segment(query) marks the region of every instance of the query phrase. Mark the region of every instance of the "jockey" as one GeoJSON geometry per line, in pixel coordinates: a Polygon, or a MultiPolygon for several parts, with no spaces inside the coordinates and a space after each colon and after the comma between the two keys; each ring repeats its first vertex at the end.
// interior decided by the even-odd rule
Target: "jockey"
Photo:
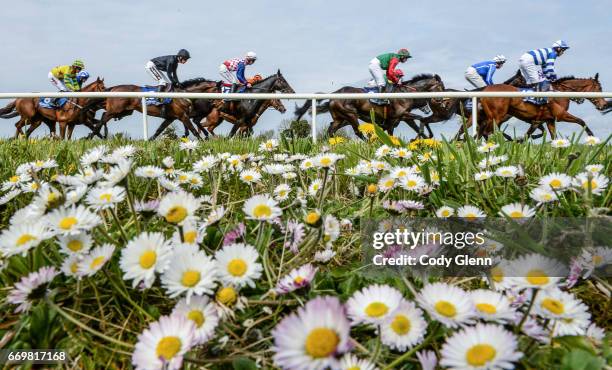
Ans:
{"type": "Polygon", "coordinates": [[[244,59],[235,58],[224,61],[219,67],[219,72],[223,80],[226,84],[231,85],[230,93],[235,93],[237,85],[239,83],[247,87],[251,87],[251,85],[244,76],[246,65],[252,65],[257,59],[256,52],[248,51],[244,59]]]}
{"type": "Polygon", "coordinates": [[[83,84],[88,80],[90,76],[88,72],[84,70],[81,70],[76,76],[77,83],[78,83],[80,88],[82,88],[83,84]]]}
{"type": "MultiPolygon", "coordinates": [[[[387,92],[389,88],[386,86],[393,86],[386,83],[388,79],[392,84],[396,84],[399,80],[395,73],[396,67],[400,62],[403,63],[407,61],[411,56],[408,50],[403,48],[396,53],[388,53],[382,54],[371,60],[369,66],[369,70],[377,85],[378,92],[387,92]]],[[[381,99],[380,103],[385,103],[381,99]]]]}
{"type": "Polygon", "coordinates": [[[60,92],[75,91],[80,91],[80,85],[77,81],[76,75],[84,69],[84,63],[80,60],[76,59],[71,65],[56,66],[48,73],[48,77],[51,82],[60,92]]]}
{"type": "Polygon", "coordinates": [[[184,49],[180,49],[176,55],[169,55],[157,57],[152,59],[146,63],[145,68],[156,82],[158,85],[158,92],[166,91],[173,85],[180,86],[180,83],[176,73],[177,68],[179,63],[182,64],[186,63],[189,58],[190,60],[190,53],[184,49]],[[167,77],[163,75],[160,71],[166,72],[167,77]]]}
{"type": "Polygon", "coordinates": [[[500,54],[496,56],[491,60],[481,62],[474,64],[467,68],[465,75],[466,80],[476,88],[481,88],[493,84],[492,77],[496,70],[501,68],[506,61],[506,57],[500,54]]]}
{"type": "Polygon", "coordinates": [[[562,55],[570,47],[564,40],[559,40],[554,42],[551,48],[534,49],[523,54],[519,60],[520,70],[528,85],[535,85],[536,91],[549,91],[551,88],[550,82],[554,82],[557,78],[555,71],[555,62],[556,58],[562,55]]]}

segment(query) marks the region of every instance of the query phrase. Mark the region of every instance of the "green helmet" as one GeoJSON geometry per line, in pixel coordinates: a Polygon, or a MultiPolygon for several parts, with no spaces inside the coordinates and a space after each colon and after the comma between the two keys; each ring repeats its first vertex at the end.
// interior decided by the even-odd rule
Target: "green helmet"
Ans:
{"type": "Polygon", "coordinates": [[[411,55],[407,48],[401,48],[397,53],[398,55],[403,56],[409,58],[411,58],[411,55]]]}
{"type": "Polygon", "coordinates": [[[80,59],[76,59],[72,64],[73,67],[77,67],[81,69],[84,69],[85,67],[84,63],[80,59]]]}

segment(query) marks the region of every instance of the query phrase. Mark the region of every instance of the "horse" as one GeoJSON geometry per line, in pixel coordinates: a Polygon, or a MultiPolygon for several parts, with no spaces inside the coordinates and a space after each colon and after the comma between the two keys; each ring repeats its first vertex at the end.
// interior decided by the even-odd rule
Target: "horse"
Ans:
{"type": "MultiPolygon", "coordinates": [[[[583,127],[588,135],[594,134],[582,119],[571,114],[567,111],[571,100],[577,100],[568,98],[551,98],[547,104],[539,106],[526,102],[521,98],[482,98],[481,103],[484,113],[484,117],[478,131],[478,136],[487,136],[491,134],[495,126],[499,126],[511,117],[515,117],[530,124],[526,137],[530,136],[542,123],[546,123],[549,132],[552,138],[556,137],[556,129],[555,125],[557,121],[570,122],[575,123],[583,127]]],[[[552,83],[553,89],[559,91],[586,92],[601,92],[602,88],[598,78],[598,73],[592,78],[577,78],[570,76],[561,78],[552,83]]],[[[602,98],[589,98],[588,100],[603,114],[608,113],[609,102],[602,98]]],[[[520,88],[508,85],[501,84],[484,87],[483,91],[520,91],[520,88]]],[[[458,132],[457,137],[464,131],[462,126],[458,132]]],[[[472,124],[468,119],[468,127],[472,124]]]]}
{"type": "MultiPolygon", "coordinates": [[[[0,118],[8,118],[16,116],[12,111],[13,110],[21,116],[19,121],[15,124],[16,130],[16,137],[23,133],[22,128],[29,124],[30,126],[25,134],[28,138],[34,130],[43,122],[50,128],[51,136],[55,136],[55,123],[59,121],[60,131],[60,138],[65,139],[67,134],[69,139],[71,138],[75,125],[82,122],[91,128],[95,125],[92,122],[93,117],[87,114],[89,104],[97,99],[85,98],[70,98],[62,108],[56,109],[45,108],[40,106],[38,98],[26,98],[16,99],[0,111],[0,118]]],[[[100,92],[105,90],[103,79],[97,78],[95,81],[81,89],[82,92],[100,92]]]]}
{"type": "MultiPolygon", "coordinates": [[[[337,130],[345,126],[350,125],[357,136],[365,141],[365,137],[358,131],[359,120],[370,122],[371,118],[370,111],[374,112],[376,122],[391,135],[401,120],[406,122],[418,133],[420,132],[413,120],[422,120],[421,116],[410,113],[417,100],[410,98],[403,99],[392,99],[388,105],[379,105],[371,103],[369,99],[350,99],[346,100],[332,99],[317,106],[317,114],[329,112],[333,119],[328,129],[328,135],[333,136],[337,130]]],[[[394,92],[440,91],[445,87],[439,75],[421,74],[395,87],[394,92]]],[[[297,107],[295,111],[297,121],[311,108],[312,102],[308,99],[302,107],[297,107]]],[[[349,86],[345,86],[332,93],[363,93],[362,89],[349,86]]]]}
{"type": "MultiPolygon", "coordinates": [[[[216,108],[213,108],[211,112],[203,118],[201,115],[201,111],[198,110],[198,104],[194,103],[194,111],[200,114],[194,119],[206,120],[203,126],[207,132],[214,136],[216,136],[213,131],[225,120],[235,125],[239,118],[223,112],[216,108]]],[[[287,110],[280,100],[276,99],[263,100],[264,102],[255,115],[251,119],[249,126],[253,127],[257,122],[260,117],[267,109],[272,108],[278,111],[283,115],[287,110]]],[[[253,131],[245,127],[240,127],[237,131],[243,134],[248,134],[253,131]]]]}

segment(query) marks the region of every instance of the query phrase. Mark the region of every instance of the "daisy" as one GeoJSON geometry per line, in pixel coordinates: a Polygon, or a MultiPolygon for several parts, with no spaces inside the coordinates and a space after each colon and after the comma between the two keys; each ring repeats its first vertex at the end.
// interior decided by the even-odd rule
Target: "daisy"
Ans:
{"type": "Polygon", "coordinates": [[[82,232],[90,231],[95,227],[102,223],[100,216],[90,211],[85,207],[81,205],[77,206],[73,205],[70,207],[63,207],[55,210],[47,216],[47,220],[49,227],[55,234],[66,235],[78,234],[82,232]]]}
{"type": "Polygon", "coordinates": [[[262,265],[257,262],[259,255],[256,249],[252,246],[247,244],[238,243],[225,246],[215,253],[215,260],[217,264],[218,276],[222,283],[226,285],[231,285],[239,287],[249,286],[253,288],[256,286],[254,281],[260,278],[263,270],[262,265]]]}
{"type": "Polygon", "coordinates": [[[519,169],[515,166],[502,166],[504,167],[499,167],[495,172],[496,175],[500,177],[509,178],[513,178],[517,176],[519,172],[519,169]]]}
{"type": "Polygon", "coordinates": [[[489,369],[493,370],[510,369],[514,368],[513,362],[518,361],[523,355],[518,349],[518,341],[515,335],[506,330],[500,326],[489,324],[479,324],[474,327],[466,328],[452,335],[442,347],[440,365],[446,368],[453,369],[489,369]]]}
{"type": "Polygon", "coordinates": [[[562,191],[566,189],[570,186],[572,178],[566,174],[554,172],[556,173],[551,173],[540,178],[539,183],[542,187],[546,189],[550,189],[556,191],[562,191]]]}
{"type": "Polygon", "coordinates": [[[274,190],[274,196],[277,201],[281,202],[287,199],[288,199],[291,188],[288,184],[279,184],[274,190]]]}
{"type": "Polygon", "coordinates": [[[606,189],[609,183],[609,179],[605,176],[601,174],[594,174],[586,172],[582,172],[574,177],[572,184],[577,188],[585,192],[589,190],[592,194],[599,195],[606,189]]]}
{"type": "Polygon", "coordinates": [[[109,171],[103,175],[104,180],[101,181],[97,184],[101,187],[113,187],[124,179],[129,173],[131,169],[132,163],[132,159],[120,159],[116,164],[116,165],[111,167],[109,171]]]}
{"type": "Polygon", "coordinates": [[[510,302],[508,298],[500,293],[494,291],[482,289],[479,289],[468,292],[475,306],[475,312],[477,317],[486,321],[495,321],[501,323],[512,321],[515,315],[515,310],[510,306],[510,302]]]}
{"type": "Polygon", "coordinates": [[[323,223],[324,227],[324,232],[323,239],[326,243],[330,243],[334,241],[339,237],[340,233],[340,224],[338,220],[334,216],[330,215],[326,215],[323,223]]]}
{"type": "Polygon", "coordinates": [[[551,326],[554,331],[553,336],[578,335],[585,335],[587,329],[590,324],[590,314],[586,305],[570,293],[564,292],[557,288],[542,290],[536,297],[536,301],[534,305],[534,313],[543,318],[552,320],[551,326]]]}
{"type": "Polygon", "coordinates": [[[93,244],[93,239],[90,234],[84,232],[76,234],[59,236],[58,235],[57,240],[60,247],[60,251],[69,256],[74,255],[80,255],[87,254],[93,244]]]}
{"type": "Polygon", "coordinates": [[[134,201],[134,208],[136,212],[143,213],[156,213],[159,206],[159,200],[155,199],[144,202],[138,201],[134,201]]]}
{"type": "Polygon", "coordinates": [[[197,149],[198,143],[197,141],[190,140],[186,138],[185,138],[184,142],[182,139],[181,142],[179,144],[179,149],[182,150],[191,151],[197,149]]]}
{"type": "Polygon", "coordinates": [[[455,212],[455,210],[451,207],[447,206],[443,206],[436,210],[436,216],[439,218],[446,218],[454,216],[455,212]]]}
{"type": "Polygon", "coordinates": [[[451,328],[455,328],[471,322],[474,315],[474,305],[468,293],[458,287],[444,283],[435,283],[425,285],[421,290],[416,298],[421,307],[425,309],[433,319],[439,321],[444,325],[451,328]]]}
{"type": "Polygon", "coordinates": [[[535,215],[535,209],[532,208],[526,205],[522,205],[519,203],[512,203],[502,207],[499,213],[502,216],[506,216],[515,219],[530,218],[535,215]]]}
{"type": "Polygon", "coordinates": [[[564,148],[569,147],[571,143],[570,142],[569,140],[561,138],[550,141],[553,148],[564,148]]]}
{"type": "Polygon", "coordinates": [[[601,143],[601,139],[595,136],[586,136],[583,140],[584,145],[593,146],[601,143]]]}
{"type": "Polygon", "coordinates": [[[136,152],[136,147],[132,145],[125,145],[117,148],[111,153],[103,157],[101,160],[106,163],[118,164],[119,162],[124,161],[133,156],[136,152]]]}
{"type": "Polygon", "coordinates": [[[72,188],[68,191],[66,193],[66,197],[65,206],[70,206],[75,204],[79,202],[87,192],[89,188],[85,185],[81,185],[72,188]]]}
{"type": "Polygon", "coordinates": [[[26,173],[22,174],[19,174],[12,176],[6,181],[3,182],[2,186],[2,190],[5,191],[14,189],[20,187],[22,183],[25,183],[31,181],[31,175],[30,175],[26,173]]]}
{"type": "Polygon", "coordinates": [[[249,169],[247,170],[243,170],[240,174],[240,180],[245,183],[247,184],[251,184],[259,182],[261,179],[261,175],[258,171],[249,169]]]}
{"type": "Polygon", "coordinates": [[[193,170],[197,172],[204,172],[208,171],[214,167],[217,163],[219,159],[212,155],[208,155],[203,157],[193,165],[193,170]]]}
{"type": "Polygon", "coordinates": [[[217,224],[220,220],[224,217],[226,210],[224,206],[216,206],[215,208],[214,206],[205,218],[204,222],[205,220],[204,226],[209,226],[217,224]]]}
{"type": "Polygon", "coordinates": [[[20,194],[21,194],[22,191],[19,189],[14,189],[12,190],[11,190],[0,197],[0,205],[2,205],[6,204],[12,200],[20,194]]]}
{"type": "Polygon", "coordinates": [[[138,336],[138,341],[135,346],[132,356],[132,363],[137,370],[176,370],[181,369],[184,354],[188,352],[195,343],[196,331],[196,327],[192,320],[190,320],[180,315],[161,316],[158,321],[154,322],[138,336]]]}
{"type": "Polygon", "coordinates": [[[80,159],[80,162],[83,167],[87,167],[92,165],[101,160],[106,153],[108,149],[105,145],[101,145],[91,149],[87,152],[82,155],[80,159]]]}
{"type": "Polygon", "coordinates": [[[589,172],[594,174],[596,173],[600,173],[604,167],[603,165],[599,164],[592,164],[594,165],[589,165],[585,166],[586,173],[587,172],[589,172]]]}
{"type": "Polygon", "coordinates": [[[178,192],[167,193],[161,200],[157,212],[162,217],[164,217],[167,222],[180,225],[187,220],[194,218],[196,212],[200,206],[201,201],[190,193],[182,191],[176,191],[178,192]]]}
{"type": "Polygon", "coordinates": [[[106,188],[94,188],[90,190],[86,198],[86,202],[94,209],[105,209],[110,208],[124,200],[126,196],[125,188],[118,186],[106,188]]]}
{"type": "Polygon", "coordinates": [[[46,210],[51,208],[55,208],[61,204],[63,200],[63,194],[59,191],[49,185],[44,185],[46,186],[42,186],[38,193],[31,202],[46,210]]]}
{"type": "Polygon", "coordinates": [[[145,166],[137,168],[134,172],[135,176],[144,178],[153,179],[158,178],[164,175],[164,170],[161,168],[156,166],[152,166],[148,165],[150,166],[145,166]]]}
{"type": "Polygon", "coordinates": [[[345,310],[337,297],[318,297],[306,303],[304,307],[300,308],[295,312],[286,317],[273,329],[272,334],[274,338],[273,357],[276,366],[285,369],[301,370],[333,368],[339,368],[338,356],[350,351],[351,347],[350,337],[350,324],[345,314],[345,310]]]}
{"type": "Polygon", "coordinates": [[[480,153],[488,153],[493,151],[500,146],[499,145],[499,144],[492,142],[485,142],[478,147],[477,150],[480,153]]]}
{"type": "Polygon", "coordinates": [[[208,341],[214,337],[214,333],[219,323],[219,318],[216,306],[207,296],[194,296],[189,302],[184,298],[177,303],[172,312],[172,315],[177,315],[182,316],[190,320],[194,323],[196,328],[195,330],[194,345],[202,344],[208,341]]]}
{"type": "Polygon", "coordinates": [[[376,370],[378,369],[375,364],[372,363],[368,360],[364,359],[360,359],[356,356],[348,353],[341,358],[339,370],[376,370]]]}
{"type": "Polygon", "coordinates": [[[30,249],[35,247],[43,241],[51,236],[44,221],[40,220],[34,220],[34,222],[24,222],[10,225],[10,227],[2,231],[0,235],[0,254],[7,258],[19,254],[25,257],[30,249]]]}
{"type": "Polygon", "coordinates": [[[351,319],[353,325],[363,323],[376,324],[380,324],[392,316],[395,311],[399,306],[402,300],[402,294],[398,290],[387,285],[372,285],[353,294],[346,303],[348,315],[351,319]]]}
{"type": "Polygon", "coordinates": [[[188,301],[192,295],[200,296],[204,294],[212,294],[216,284],[216,264],[204,252],[189,248],[178,248],[173,254],[170,264],[161,277],[161,281],[170,298],[176,297],[184,293],[188,301]]]}
{"type": "Polygon", "coordinates": [[[556,201],[558,198],[557,194],[553,191],[547,189],[543,187],[539,187],[534,189],[530,192],[530,198],[534,200],[539,203],[547,203],[556,201]]]}
{"type": "Polygon", "coordinates": [[[486,214],[481,210],[477,207],[470,205],[466,205],[457,209],[457,217],[464,218],[468,220],[472,221],[478,218],[485,218],[486,214]]]}
{"type": "Polygon", "coordinates": [[[565,266],[560,262],[554,259],[535,253],[522,256],[510,262],[509,271],[507,275],[512,277],[513,282],[519,289],[532,288],[546,288],[554,286],[567,276],[567,271],[565,266]]]}
{"type": "Polygon", "coordinates": [[[297,176],[298,175],[294,172],[286,172],[281,175],[283,179],[287,180],[291,180],[296,178],[297,176]]]}
{"type": "Polygon", "coordinates": [[[121,252],[121,257],[119,263],[120,267],[124,274],[123,279],[128,280],[132,280],[132,288],[136,288],[141,283],[144,288],[151,288],[154,282],[156,277],[155,273],[163,273],[169,264],[172,254],[172,248],[170,244],[161,233],[149,233],[145,232],[128,242],[121,252]]]}
{"type": "Polygon", "coordinates": [[[61,266],[61,272],[66,276],[71,277],[80,278],[79,271],[78,272],[79,263],[82,259],[82,255],[77,254],[73,254],[65,258],[61,266]]]}
{"type": "Polygon", "coordinates": [[[386,145],[381,145],[375,152],[375,157],[380,159],[390,154],[391,150],[391,148],[390,147],[386,145]]]}
{"type": "Polygon", "coordinates": [[[395,179],[402,179],[409,175],[415,174],[415,172],[412,168],[408,167],[395,167],[397,168],[393,168],[390,172],[390,176],[395,179]]]}
{"type": "Polygon", "coordinates": [[[297,268],[293,269],[292,271],[281,279],[280,280],[275,288],[275,292],[279,294],[286,294],[302,288],[309,285],[313,281],[315,276],[318,269],[309,263],[297,268]]]}
{"type": "Polygon", "coordinates": [[[402,300],[398,308],[381,326],[381,339],[382,343],[397,351],[404,352],[422,342],[428,325],[423,317],[423,312],[410,301],[402,300]]]}
{"type": "Polygon", "coordinates": [[[421,370],[435,370],[438,362],[436,355],[437,354],[433,351],[427,350],[429,351],[420,351],[416,353],[416,356],[421,366],[421,370]]]}
{"type": "Polygon", "coordinates": [[[313,257],[314,261],[321,263],[326,263],[330,261],[336,254],[336,252],[332,250],[332,249],[328,247],[322,251],[317,251],[313,257]]]}
{"type": "Polygon", "coordinates": [[[403,148],[396,148],[391,151],[390,156],[394,158],[407,159],[412,157],[412,153],[410,150],[403,148]]]}
{"type": "Polygon", "coordinates": [[[333,153],[325,153],[323,154],[317,155],[313,160],[315,164],[316,167],[323,168],[329,168],[334,166],[337,161],[343,157],[344,156],[333,153]]]}
{"type": "Polygon", "coordinates": [[[400,179],[400,186],[404,189],[411,191],[419,191],[425,184],[424,178],[419,175],[415,174],[410,174],[400,179]]]}
{"type": "Polygon", "coordinates": [[[489,179],[493,176],[493,173],[490,171],[482,171],[475,174],[474,177],[476,181],[483,181],[489,179]]]}
{"type": "Polygon", "coordinates": [[[21,278],[21,280],[14,285],[12,290],[9,291],[7,297],[6,296],[7,302],[18,306],[14,312],[17,313],[29,311],[34,300],[43,298],[47,292],[47,287],[58,274],[54,267],[47,267],[41,267],[38,271],[33,272],[26,276],[21,278]]]}
{"type": "Polygon", "coordinates": [[[248,220],[249,219],[263,221],[268,221],[279,217],[282,213],[281,209],[277,205],[277,203],[274,199],[267,195],[255,195],[244,202],[243,210],[248,220]]]}
{"type": "Polygon", "coordinates": [[[385,176],[378,181],[378,187],[381,192],[386,192],[391,190],[396,186],[396,182],[395,179],[390,176],[385,176]]]}
{"type": "Polygon", "coordinates": [[[92,276],[99,271],[112,256],[116,246],[109,244],[104,244],[91,250],[89,254],[84,255],[78,266],[78,274],[81,276],[92,276]]]}
{"type": "Polygon", "coordinates": [[[284,164],[270,164],[263,166],[262,171],[271,175],[281,175],[285,173],[289,172],[293,170],[293,166],[292,165],[284,164]]]}
{"type": "Polygon", "coordinates": [[[322,186],[322,180],[318,179],[316,179],[312,181],[308,188],[308,194],[315,197],[320,190],[322,186]]]}
{"type": "Polygon", "coordinates": [[[312,158],[307,158],[303,160],[300,165],[300,169],[305,170],[315,168],[315,163],[312,158]]]}
{"type": "Polygon", "coordinates": [[[596,344],[599,345],[602,343],[605,337],[605,331],[604,329],[599,327],[594,323],[592,323],[587,329],[585,335],[592,341],[596,344]]]}
{"type": "Polygon", "coordinates": [[[215,295],[217,302],[224,306],[229,307],[235,304],[238,300],[238,292],[234,287],[230,286],[220,287],[215,295]]]}
{"type": "Polygon", "coordinates": [[[279,145],[278,141],[275,139],[269,139],[259,145],[259,151],[264,152],[271,152],[277,149],[279,145]]]}

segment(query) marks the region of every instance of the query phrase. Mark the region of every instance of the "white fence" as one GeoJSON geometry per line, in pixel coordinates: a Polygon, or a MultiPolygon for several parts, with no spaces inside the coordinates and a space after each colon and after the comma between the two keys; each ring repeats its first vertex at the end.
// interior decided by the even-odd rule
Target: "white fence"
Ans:
{"type": "Polygon", "coordinates": [[[0,99],[29,98],[38,98],[43,97],[58,98],[62,97],[73,98],[83,97],[92,98],[141,98],[143,106],[143,139],[148,139],[148,128],[146,98],[167,98],[202,99],[273,99],[312,100],[312,139],[316,142],[317,127],[316,108],[318,100],[335,99],[403,99],[407,98],[418,99],[445,98],[472,98],[472,128],[475,132],[477,125],[477,99],[485,97],[539,97],[562,98],[612,98],[612,92],[562,92],[558,91],[542,92],[495,92],[473,91],[421,92],[399,93],[346,93],[342,94],[320,93],[235,93],[231,94],[209,93],[162,92],[49,92],[27,93],[0,93],[0,99]]]}

